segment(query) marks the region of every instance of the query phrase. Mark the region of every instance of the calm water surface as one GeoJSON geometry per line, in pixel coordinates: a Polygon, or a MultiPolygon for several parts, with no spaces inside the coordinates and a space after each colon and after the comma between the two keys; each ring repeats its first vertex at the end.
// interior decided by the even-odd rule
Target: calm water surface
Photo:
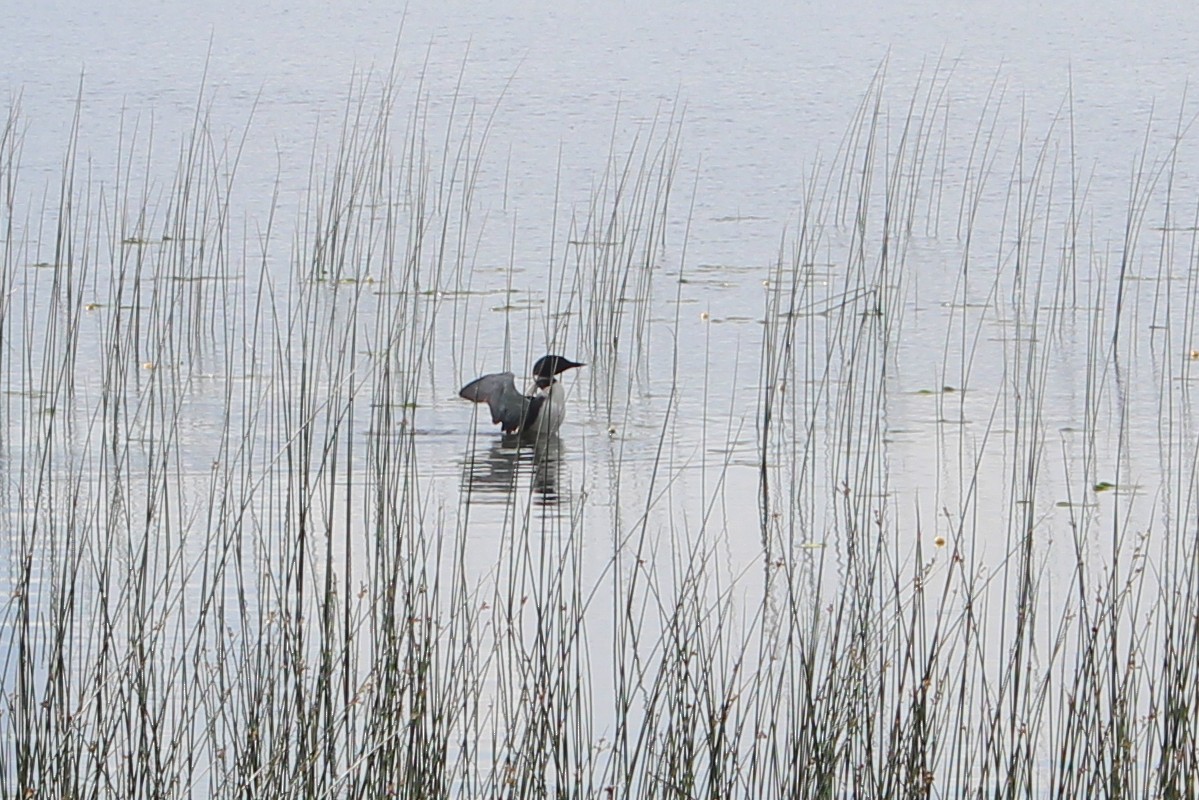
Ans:
{"type": "MultiPolygon", "coordinates": [[[[721,573],[756,599],[762,565],[781,550],[809,547],[827,554],[813,570],[839,580],[846,531],[839,504],[856,475],[895,534],[896,559],[937,559],[941,541],[968,529],[972,566],[1000,572],[1022,519],[1044,540],[1044,575],[1069,574],[1079,557],[1103,567],[1111,545],[1084,536],[1116,515],[1130,535],[1152,538],[1194,522],[1193,479],[1175,479],[1194,459],[1194,226],[1199,158],[1194,135],[1169,148],[1196,111],[1187,91],[1199,42],[1199,17],[1180,6],[993,4],[782,4],[754,9],[692,4],[476,7],[379,4],[338,12],[323,4],[130,4],[119,15],[73,4],[6,8],[0,71],[21,146],[8,220],[3,426],[4,514],[13,529],[29,526],[29,425],[67,402],[37,395],[43,353],[55,270],[23,266],[53,260],[60,177],[78,108],[76,181],[109,210],[124,191],[148,198],[155,234],[169,230],[172,178],[199,117],[218,173],[239,153],[229,196],[227,276],[206,294],[216,346],[203,357],[164,351],[134,357],[145,373],[129,380],[166,382],[182,421],[168,430],[175,530],[199,529],[213,471],[237,449],[222,433],[259,413],[274,425],[271,385],[293,380],[287,352],[240,350],[256,333],[237,327],[255,304],[263,270],[274,284],[274,319],[256,335],[289,330],[296,270],[315,166],[331,161],[361,91],[375,114],[379,86],[395,74],[392,146],[401,143],[418,106],[429,152],[465,145],[474,176],[469,221],[447,244],[464,277],[442,279],[430,337],[409,357],[425,365],[415,403],[383,424],[364,409],[348,420],[355,444],[412,434],[423,527],[465,536],[478,582],[502,581],[506,525],[524,512],[550,537],[583,531],[586,581],[603,586],[613,559],[636,559],[629,542],[647,518],[652,551],[668,565],[673,542],[705,540],[721,573]],[[606,360],[584,333],[585,287],[573,284],[587,210],[612,162],[648,145],[679,145],[651,288],[627,300],[619,354],[606,360]],[[914,220],[888,279],[887,348],[864,354],[831,319],[870,319],[876,308],[853,291],[849,262],[879,263],[882,240],[857,237],[853,213],[826,211],[819,243],[797,245],[805,207],[833,208],[860,149],[845,160],[847,133],[877,110],[877,164],[905,151],[913,192],[900,203],[914,220]],[[559,438],[536,452],[509,450],[456,388],[482,372],[525,369],[549,349],[590,363],[566,378],[573,406],[559,438]],[[776,267],[803,250],[804,280],[797,316],[800,371],[764,379],[763,337],[793,285],[776,267]],[[1118,295],[1125,333],[1112,360],[1093,362],[1111,330],[1118,295]],[[768,393],[780,409],[764,455],[760,411],[768,393]],[[926,121],[924,153],[904,149],[905,122],[926,121]],[[874,398],[879,430],[853,430],[854,411],[874,398]],[[1129,207],[1144,208],[1135,251],[1125,246],[1129,207]],[[877,436],[881,466],[853,447],[859,437],[877,436]],[[806,416],[828,443],[803,450],[806,416]],[[795,491],[816,493],[794,526],[795,491]],[[761,459],[772,469],[768,506],[762,507],[761,459]],[[975,199],[978,220],[964,237],[961,212],[975,199]],[[854,365],[867,356],[878,365],[859,386],[854,365]],[[1038,464],[1034,487],[1012,468],[1016,463],[1038,464]],[[631,333],[635,314],[644,314],[643,340],[631,333]]],[[[79,329],[71,438],[53,451],[59,475],[86,474],[107,457],[94,446],[106,391],[103,354],[114,337],[108,267],[121,249],[77,221],[95,264],[76,301],[98,306],[79,329]]],[[[360,385],[366,399],[388,327],[375,322],[403,288],[388,285],[378,260],[349,264],[345,294],[377,281],[355,307],[355,363],[329,385],[360,385]]],[[[287,470],[266,440],[246,443],[247,469],[287,470]]],[[[359,467],[331,481],[328,504],[361,491],[359,467]]],[[[344,518],[330,531],[338,549],[363,534],[363,519],[344,518]]],[[[370,565],[356,560],[341,577],[351,587],[371,579],[370,565]]],[[[134,469],[122,501],[137,509],[141,478],[134,469]]],[[[117,499],[97,499],[94,514],[113,513],[117,499]]],[[[163,455],[150,446],[133,463],[151,464],[163,455]]],[[[188,539],[198,556],[210,539],[188,539]]],[[[329,319],[346,312],[330,299],[329,319]]]]}

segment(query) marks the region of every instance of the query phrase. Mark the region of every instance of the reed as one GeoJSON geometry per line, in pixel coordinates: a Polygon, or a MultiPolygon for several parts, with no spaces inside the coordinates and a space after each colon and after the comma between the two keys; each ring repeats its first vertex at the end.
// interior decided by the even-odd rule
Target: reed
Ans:
{"type": "Polygon", "coordinates": [[[20,171],[25,122],[14,102],[0,131],[0,305],[4,548],[0,787],[3,796],[664,797],[1190,796],[1199,772],[1192,709],[1199,700],[1196,528],[1199,470],[1192,407],[1199,207],[1189,207],[1185,106],[1170,123],[1148,120],[1113,239],[1109,198],[1095,196],[1069,99],[1039,134],[996,89],[971,113],[954,106],[951,77],[937,64],[894,106],[881,69],[832,159],[812,166],[774,263],[763,267],[760,323],[731,350],[720,313],[694,320],[698,292],[686,251],[698,221],[676,185],[688,172],[677,109],[630,133],[619,117],[585,203],[556,202],[555,241],[546,276],[482,270],[491,117],[455,92],[434,111],[429,88],[368,75],[353,83],[333,142],[316,134],[301,203],[280,185],[261,210],[237,207],[240,155],[256,130],[215,131],[203,91],[168,181],[153,172],[162,136],[128,120],[113,175],[92,174],[75,122],[57,185],[30,195],[20,171]],[[512,452],[465,429],[469,412],[445,405],[460,374],[522,346],[570,344],[590,366],[576,389],[590,400],[559,441],[512,452]]]}

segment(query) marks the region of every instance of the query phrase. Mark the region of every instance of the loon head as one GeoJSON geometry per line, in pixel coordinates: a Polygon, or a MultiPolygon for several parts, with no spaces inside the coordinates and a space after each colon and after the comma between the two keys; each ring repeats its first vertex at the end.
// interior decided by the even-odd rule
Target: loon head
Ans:
{"type": "Polygon", "coordinates": [[[538,387],[545,390],[555,382],[555,376],[567,370],[586,365],[580,362],[575,362],[563,356],[550,354],[543,356],[536,361],[532,370],[532,374],[538,387]]]}

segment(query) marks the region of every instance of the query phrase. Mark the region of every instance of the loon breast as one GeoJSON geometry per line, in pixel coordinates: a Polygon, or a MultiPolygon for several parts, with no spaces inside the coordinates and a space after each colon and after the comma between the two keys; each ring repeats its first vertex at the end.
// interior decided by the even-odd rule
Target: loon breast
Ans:
{"type": "Polygon", "coordinates": [[[559,384],[555,383],[544,390],[540,390],[531,399],[529,413],[521,432],[528,437],[548,436],[557,433],[565,417],[565,396],[559,384]]]}

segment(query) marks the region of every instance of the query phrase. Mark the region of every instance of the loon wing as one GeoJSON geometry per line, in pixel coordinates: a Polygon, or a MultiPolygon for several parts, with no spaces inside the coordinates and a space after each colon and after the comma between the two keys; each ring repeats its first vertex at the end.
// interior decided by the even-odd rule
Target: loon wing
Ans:
{"type": "Polygon", "coordinates": [[[505,434],[520,429],[525,420],[530,402],[515,386],[514,375],[511,371],[483,376],[469,383],[460,390],[459,394],[462,398],[478,403],[486,402],[489,406],[493,423],[500,423],[505,434]]]}

